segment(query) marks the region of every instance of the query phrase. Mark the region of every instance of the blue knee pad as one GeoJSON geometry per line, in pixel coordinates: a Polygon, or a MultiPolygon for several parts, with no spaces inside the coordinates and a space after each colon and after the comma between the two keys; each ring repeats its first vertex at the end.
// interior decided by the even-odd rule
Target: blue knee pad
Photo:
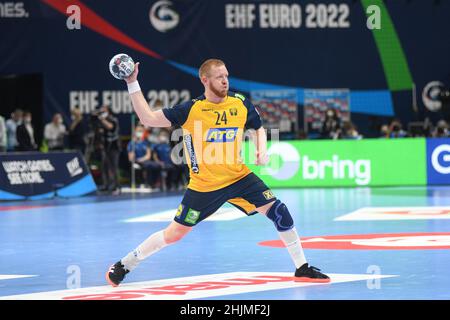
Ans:
{"type": "Polygon", "coordinates": [[[281,232],[290,230],[294,227],[294,223],[292,217],[287,208],[286,205],[279,200],[276,200],[271,207],[267,213],[267,217],[274,222],[274,224],[277,230],[281,232]]]}

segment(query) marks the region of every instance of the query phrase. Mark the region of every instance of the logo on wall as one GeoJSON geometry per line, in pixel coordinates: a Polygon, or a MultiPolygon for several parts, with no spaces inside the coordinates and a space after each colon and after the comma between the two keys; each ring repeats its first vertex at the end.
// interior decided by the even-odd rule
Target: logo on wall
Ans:
{"type": "Polygon", "coordinates": [[[179,14],[171,8],[172,2],[167,0],[161,0],[163,1],[158,1],[152,6],[150,10],[149,17],[151,23],[154,28],[160,32],[166,32],[170,30],[175,28],[179,23],[179,14]]]}
{"type": "Polygon", "coordinates": [[[427,179],[429,185],[444,184],[448,184],[450,180],[450,139],[427,139],[427,179]]]}
{"type": "Polygon", "coordinates": [[[77,157],[76,157],[70,161],[66,164],[66,166],[69,172],[71,177],[74,177],[78,175],[83,173],[83,170],[81,166],[77,157]]]}
{"type": "Polygon", "coordinates": [[[435,148],[431,155],[431,163],[434,169],[438,172],[442,174],[450,174],[450,144],[443,144],[435,148]]]}
{"type": "Polygon", "coordinates": [[[444,84],[439,81],[432,81],[427,84],[424,88],[422,94],[422,99],[425,106],[429,110],[434,112],[439,111],[442,107],[442,103],[440,99],[439,98],[440,93],[444,88],[444,84]]]}
{"type": "Polygon", "coordinates": [[[29,18],[30,15],[25,8],[25,3],[23,2],[16,2],[11,1],[7,2],[1,2],[0,5],[0,18],[29,18]]]}

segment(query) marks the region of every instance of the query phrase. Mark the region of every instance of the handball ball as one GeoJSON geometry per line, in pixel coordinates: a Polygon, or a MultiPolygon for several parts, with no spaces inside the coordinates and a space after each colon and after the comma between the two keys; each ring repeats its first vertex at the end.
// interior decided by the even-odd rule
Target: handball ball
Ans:
{"type": "Polygon", "coordinates": [[[134,62],[132,58],[126,54],[121,53],[114,56],[110,61],[109,65],[109,69],[112,75],[117,79],[123,80],[123,79],[128,77],[133,73],[135,66],[134,62]]]}

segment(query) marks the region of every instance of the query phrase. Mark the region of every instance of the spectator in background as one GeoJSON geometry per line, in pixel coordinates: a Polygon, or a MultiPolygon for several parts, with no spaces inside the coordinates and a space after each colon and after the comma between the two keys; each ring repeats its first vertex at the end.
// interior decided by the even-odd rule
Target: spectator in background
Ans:
{"type": "Polygon", "coordinates": [[[381,126],[380,131],[380,138],[389,138],[389,134],[390,134],[389,130],[389,126],[385,124],[381,126]]]}
{"type": "Polygon", "coordinates": [[[16,148],[19,151],[33,151],[37,150],[37,145],[35,141],[34,134],[34,130],[32,124],[32,113],[26,110],[23,114],[23,123],[17,127],[16,136],[18,144],[16,148]]]}
{"type": "Polygon", "coordinates": [[[432,135],[433,130],[432,126],[433,126],[431,121],[427,116],[424,120],[423,131],[425,137],[431,137],[432,135]]]}
{"type": "Polygon", "coordinates": [[[120,192],[119,185],[119,160],[120,152],[119,127],[119,123],[117,118],[112,113],[109,106],[104,105],[97,111],[97,116],[101,130],[101,135],[102,135],[100,148],[101,152],[102,174],[103,186],[99,189],[102,191],[107,191],[116,194],[120,192]]]}
{"type": "Polygon", "coordinates": [[[450,137],[449,128],[449,127],[448,123],[444,120],[439,120],[436,126],[436,127],[432,133],[432,137],[438,138],[449,137],[450,137]]]}
{"type": "Polygon", "coordinates": [[[153,146],[159,143],[159,133],[161,132],[161,128],[147,128],[146,131],[145,135],[146,139],[152,148],[153,148],[153,146]]]}
{"type": "Polygon", "coordinates": [[[355,139],[357,140],[362,139],[362,135],[358,132],[354,124],[351,121],[347,121],[343,123],[341,138],[344,139],[355,139]]]}
{"type": "Polygon", "coordinates": [[[64,139],[66,132],[66,128],[63,123],[63,119],[61,113],[56,113],[53,117],[51,122],[46,125],[44,129],[44,138],[46,139],[49,151],[60,151],[64,149],[64,139]]]}
{"type": "Polygon", "coordinates": [[[5,120],[0,114],[0,152],[6,152],[7,146],[7,133],[5,120]]]}
{"type": "Polygon", "coordinates": [[[153,108],[157,110],[162,109],[164,106],[162,100],[158,99],[157,99],[154,104],[153,108]]]}
{"type": "Polygon", "coordinates": [[[391,123],[389,127],[389,138],[401,138],[406,137],[407,133],[408,132],[404,131],[401,123],[398,119],[394,119],[391,123]]]}
{"type": "Polygon", "coordinates": [[[158,137],[159,143],[154,146],[153,149],[155,153],[155,158],[156,162],[160,165],[163,172],[162,182],[163,190],[170,190],[177,187],[177,184],[180,178],[181,173],[178,167],[174,165],[171,157],[172,149],[170,143],[169,132],[166,130],[161,130],[158,137]]]}
{"type": "Polygon", "coordinates": [[[160,172],[160,166],[156,162],[151,160],[152,156],[152,152],[150,147],[147,141],[143,140],[144,132],[145,128],[141,125],[137,125],[135,129],[135,134],[131,141],[128,144],[127,148],[128,154],[128,158],[130,162],[134,163],[136,169],[143,169],[143,174],[144,180],[152,189],[160,172]]]}
{"type": "MultiPolygon", "coordinates": [[[[158,144],[158,137],[161,130],[161,128],[155,128],[157,127],[153,128],[146,128],[145,132],[144,133],[144,140],[146,140],[150,143],[151,147],[152,147],[157,144],[158,144]]],[[[161,100],[157,99],[154,104],[153,109],[154,110],[159,110],[163,108],[163,104],[161,100]]]]}
{"type": "Polygon", "coordinates": [[[71,110],[71,118],[72,122],[69,128],[69,136],[68,138],[69,148],[73,150],[79,150],[83,155],[86,147],[85,138],[84,140],[85,134],[85,127],[83,121],[83,117],[80,108],[75,108],[71,110]]]}
{"type": "Polygon", "coordinates": [[[329,109],[328,109],[325,115],[325,119],[322,125],[322,127],[321,134],[323,139],[338,139],[339,136],[341,131],[341,120],[337,113],[335,109],[331,108],[329,109]]]}
{"type": "Polygon", "coordinates": [[[286,113],[282,113],[279,123],[279,125],[280,135],[282,139],[286,139],[289,138],[292,131],[292,123],[289,117],[289,115],[286,111],[286,113]]]}
{"type": "Polygon", "coordinates": [[[7,148],[8,151],[15,151],[18,145],[17,137],[16,135],[17,127],[22,124],[23,116],[23,111],[19,109],[17,109],[11,114],[11,118],[6,121],[7,137],[8,137],[7,148]]]}
{"type": "Polygon", "coordinates": [[[296,139],[299,140],[307,140],[308,138],[307,133],[303,130],[305,129],[299,129],[297,133],[296,139]]]}

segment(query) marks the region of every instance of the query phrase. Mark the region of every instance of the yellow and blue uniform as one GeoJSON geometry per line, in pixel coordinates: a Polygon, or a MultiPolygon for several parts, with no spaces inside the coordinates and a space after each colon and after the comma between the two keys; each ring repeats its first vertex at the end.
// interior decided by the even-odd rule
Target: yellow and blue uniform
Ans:
{"type": "Polygon", "coordinates": [[[258,130],[262,125],[261,119],[256,109],[246,97],[240,94],[230,92],[223,102],[216,104],[209,101],[203,96],[188,102],[169,108],[163,109],[163,113],[172,124],[183,128],[184,151],[190,171],[190,183],[174,220],[185,225],[192,226],[211,215],[227,201],[248,214],[253,214],[256,208],[275,200],[275,198],[269,189],[243,162],[240,155],[243,133],[246,128],[258,130]]]}

